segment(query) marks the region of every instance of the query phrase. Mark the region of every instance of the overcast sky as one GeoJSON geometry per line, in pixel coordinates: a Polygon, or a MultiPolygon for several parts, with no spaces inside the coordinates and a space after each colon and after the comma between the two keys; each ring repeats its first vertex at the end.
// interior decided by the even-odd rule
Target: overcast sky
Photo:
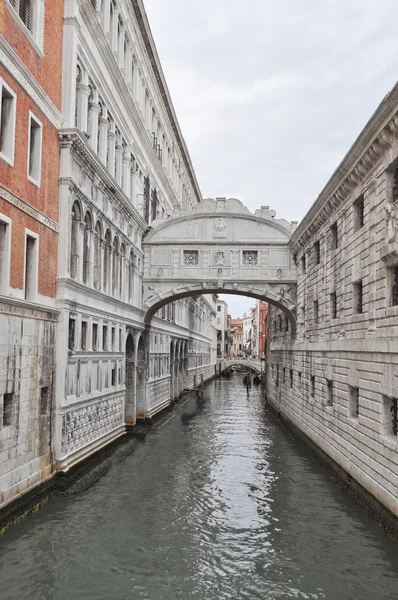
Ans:
{"type": "MultiPolygon", "coordinates": [[[[200,0],[144,0],[155,41],[180,124],[189,149],[203,197],[237,197],[252,211],[263,205],[270,205],[282,219],[301,220],[373,112],[398,79],[398,0],[200,0]]],[[[234,318],[254,304],[254,300],[235,297],[232,311],[234,318]]]]}

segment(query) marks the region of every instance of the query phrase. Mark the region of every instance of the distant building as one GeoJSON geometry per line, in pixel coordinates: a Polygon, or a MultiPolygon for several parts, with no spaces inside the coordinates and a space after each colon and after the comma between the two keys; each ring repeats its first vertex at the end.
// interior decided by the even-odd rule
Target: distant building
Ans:
{"type": "Polygon", "coordinates": [[[217,340],[217,357],[223,357],[228,355],[228,307],[227,303],[223,300],[217,298],[216,307],[217,316],[216,314],[217,340]]]}
{"type": "Polygon", "coordinates": [[[266,355],[267,340],[266,339],[266,322],[268,311],[268,304],[264,301],[259,301],[259,305],[258,312],[259,316],[258,321],[258,355],[260,358],[266,355]]]}
{"type": "Polygon", "coordinates": [[[243,353],[243,345],[242,341],[243,335],[243,319],[239,318],[235,319],[231,319],[230,330],[231,348],[230,353],[234,356],[241,356],[243,353]]]}

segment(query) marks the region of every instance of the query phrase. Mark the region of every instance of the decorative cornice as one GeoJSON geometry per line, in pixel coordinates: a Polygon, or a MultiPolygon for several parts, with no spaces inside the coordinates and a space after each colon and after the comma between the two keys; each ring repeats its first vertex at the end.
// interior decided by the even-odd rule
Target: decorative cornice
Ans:
{"type": "Polygon", "coordinates": [[[131,204],[122,190],[104,166],[88,143],[84,135],[77,129],[62,129],[59,133],[61,148],[70,148],[76,152],[78,156],[82,158],[85,164],[91,168],[93,172],[101,178],[101,182],[107,187],[107,195],[111,195],[115,200],[115,204],[120,204],[119,209],[127,215],[132,215],[135,221],[142,233],[147,230],[148,226],[136,209],[131,204]],[[109,193],[112,188],[113,192],[109,193]]]}
{"type": "Polygon", "coordinates": [[[0,35],[0,61],[22,88],[23,88],[36,104],[41,111],[48,119],[55,128],[61,128],[63,121],[63,116],[28,69],[4,38],[0,35]]]}
{"type": "Polygon", "coordinates": [[[363,189],[366,185],[374,187],[370,175],[380,162],[385,154],[397,139],[398,129],[398,83],[392,91],[386,96],[352,146],[302,221],[293,235],[291,241],[293,252],[300,252],[324,224],[328,222],[331,215],[343,205],[355,188],[361,185],[363,189]]]}
{"type": "Polygon", "coordinates": [[[172,102],[162,70],[161,65],[152,36],[148,20],[142,0],[131,0],[134,11],[151,65],[156,79],[157,84],[169,118],[175,136],[189,177],[198,202],[203,198],[193,168],[187,147],[178,123],[172,102]]]}

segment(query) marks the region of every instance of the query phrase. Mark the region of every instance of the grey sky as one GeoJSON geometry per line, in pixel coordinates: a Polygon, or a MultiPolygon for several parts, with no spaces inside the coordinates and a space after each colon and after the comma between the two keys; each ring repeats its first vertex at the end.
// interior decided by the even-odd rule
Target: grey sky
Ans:
{"type": "MultiPolygon", "coordinates": [[[[397,0],[279,0],[144,0],[157,47],[182,130],[184,134],[204,197],[227,196],[240,198],[251,211],[268,204],[277,211],[277,216],[292,220],[300,220],[314,201],[336,167],[378,105],[398,79],[398,37],[396,30],[398,7],[397,0]]],[[[255,302],[241,298],[241,313],[255,302]]]]}

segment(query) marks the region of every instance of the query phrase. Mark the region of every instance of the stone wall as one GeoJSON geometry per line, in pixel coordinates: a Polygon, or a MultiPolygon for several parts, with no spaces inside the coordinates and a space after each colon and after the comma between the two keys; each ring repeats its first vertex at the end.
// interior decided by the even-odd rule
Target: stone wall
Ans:
{"type": "Polygon", "coordinates": [[[297,336],[292,338],[285,316],[275,309],[272,314],[272,348],[269,370],[269,398],[272,404],[393,513],[398,516],[398,444],[396,411],[398,391],[398,295],[398,242],[396,238],[398,187],[398,90],[396,86],[382,103],[292,237],[291,243],[298,269],[297,292],[297,336]]]}

